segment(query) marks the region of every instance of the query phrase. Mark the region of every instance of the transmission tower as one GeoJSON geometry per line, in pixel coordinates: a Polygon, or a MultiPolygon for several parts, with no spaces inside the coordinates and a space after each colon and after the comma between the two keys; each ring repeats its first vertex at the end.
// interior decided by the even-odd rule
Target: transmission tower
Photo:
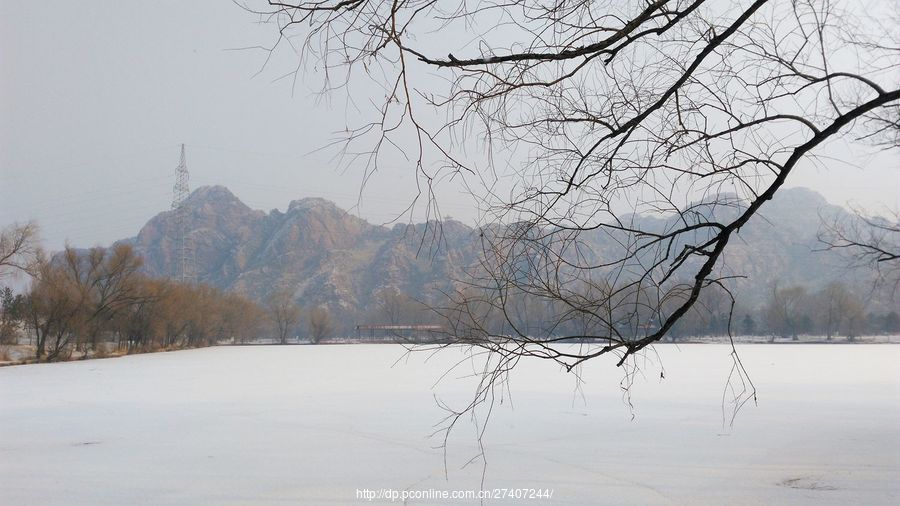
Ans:
{"type": "Polygon", "coordinates": [[[184,283],[196,282],[195,253],[192,238],[189,232],[189,215],[186,201],[189,195],[189,174],[186,162],[185,147],[183,143],[181,147],[180,162],[176,170],[176,180],[173,190],[172,210],[175,214],[175,238],[178,250],[175,265],[175,277],[184,283]]]}

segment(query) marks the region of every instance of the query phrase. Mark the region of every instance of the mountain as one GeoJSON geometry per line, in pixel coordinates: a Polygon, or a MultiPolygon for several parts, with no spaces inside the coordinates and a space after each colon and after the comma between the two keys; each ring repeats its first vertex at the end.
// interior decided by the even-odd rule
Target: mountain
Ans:
{"type": "MultiPolygon", "coordinates": [[[[388,289],[423,301],[437,301],[441,291],[454,289],[454,284],[477,259],[479,231],[455,221],[388,227],[373,225],[318,197],[292,201],[285,212],[274,210],[268,213],[249,208],[224,186],[210,186],[196,189],[185,202],[194,247],[199,280],[224,289],[238,291],[262,302],[275,291],[288,291],[302,306],[326,305],[343,318],[343,327],[352,328],[359,316],[373,309],[377,294],[388,289]],[[440,226],[440,241],[431,239],[440,226]]],[[[782,189],[736,236],[726,251],[722,272],[747,276],[733,282],[742,306],[756,308],[764,304],[774,285],[804,284],[812,290],[838,278],[862,292],[870,281],[844,269],[845,261],[833,252],[822,252],[816,238],[821,220],[847,214],[842,208],[828,204],[819,194],[805,188],[782,189]]],[[[176,214],[167,210],[151,219],[130,242],[143,257],[148,275],[173,276],[177,271],[176,214]]],[[[667,227],[671,219],[635,216],[642,226],[667,227]]],[[[709,207],[706,212],[716,214],[737,212],[732,208],[709,207]]],[[[606,246],[598,236],[594,242],[601,253],[606,246]]]]}
{"type": "MultiPolygon", "coordinates": [[[[441,223],[442,241],[421,241],[437,223],[386,227],[373,225],[318,197],[292,201],[285,212],[274,210],[269,213],[250,209],[225,187],[213,186],[196,189],[185,202],[199,279],[214,286],[243,293],[261,302],[274,292],[287,291],[302,305],[325,305],[343,314],[367,311],[374,304],[374,295],[388,288],[418,300],[432,300],[439,290],[452,289],[454,279],[460,278],[463,268],[474,260],[473,229],[455,221],[441,223]]],[[[173,276],[177,271],[176,215],[168,210],[152,218],[130,242],[145,260],[144,271],[153,276],[173,276]]]]}

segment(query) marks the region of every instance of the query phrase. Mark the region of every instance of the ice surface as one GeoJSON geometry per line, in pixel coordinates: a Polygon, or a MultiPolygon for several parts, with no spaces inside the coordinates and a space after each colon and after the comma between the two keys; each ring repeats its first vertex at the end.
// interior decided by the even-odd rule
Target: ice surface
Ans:
{"type": "MultiPolygon", "coordinates": [[[[582,370],[582,393],[575,393],[573,377],[547,362],[523,361],[508,385],[513,398],[498,399],[484,437],[486,467],[478,460],[463,468],[478,452],[474,425],[466,418],[450,437],[446,470],[439,438],[429,436],[444,415],[434,397],[460,408],[472,396],[472,383],[461,367],[431,387],[448,367],[465,356],[460,350],[447,350],[436,356],[416,354],[392,367],[404,349],[391,345],[223,347],[88,361],[0,368],[0,504],[363,504],[355,490],[367,488],[466,490],[480,487],[483,471],[485,488],[552,488],[553,499],[522,501],[527,504],[703,505],[808,504],[900,504],[900,347],[893,345],[749,345],[738,348],[759,393],[759,405],[747,404],[731,429],[722,425],[722,391],[732,363],[727,345],[661,345],[641,363],[645,376],[636,378],[632,393],[634,420],[619,387],[623,372],[605,358],[588,363],[582,370]],[[660,379],[659,362],[665,367],[665,379],[660,379]]],[[[516,504],[508,499],[485,504],[516,504]]]]}

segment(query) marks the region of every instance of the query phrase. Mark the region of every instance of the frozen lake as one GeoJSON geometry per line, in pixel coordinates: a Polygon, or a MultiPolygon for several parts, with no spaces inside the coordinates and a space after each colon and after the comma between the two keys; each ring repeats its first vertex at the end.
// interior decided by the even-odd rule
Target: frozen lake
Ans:
{"type": "MultiPolygon", "coordinates": [[[[447,453],[447,480],[440,438],[429,437],[444,415],[434,396],[458,408],[472,397],[472,385],[460,369],[431,387],[463,352],[450,349],[433,358],[419,353],[394,366],[404,349],[391,345],[224,347],[76,362],[0,368],[0,501],[4,504],[364,504],[356,489],[467,490],[483,488],[551,488],[552,499],[521,501],[526,504],[704,505],[741,504],[900,504],[900,345],[749,345],[738,348],[758,391],[759,405],[747,404],[731,428],[722,426],[722,394],[731,364],[728,345],[660,345],[655,348],[665,368],[665,380],[660,380],[658,363],[644,363],[645,377],[636,378],[632,395],[634,420],[618,386],[623,374],[607,360],[590,361],[581,372],[585,383],[576,395],[574,379],[549,363],[523,361],[509,384],[512,398],[495,407],[483,440],[487,459],[463,465],[478,454],[475,426],[466,419],[452,434],[447,453]]],[[[415,504],[457,504],[461,501],[410,501],[415,504]]],[[[508,498],[485,504],[517,504],[508,498]]]]}

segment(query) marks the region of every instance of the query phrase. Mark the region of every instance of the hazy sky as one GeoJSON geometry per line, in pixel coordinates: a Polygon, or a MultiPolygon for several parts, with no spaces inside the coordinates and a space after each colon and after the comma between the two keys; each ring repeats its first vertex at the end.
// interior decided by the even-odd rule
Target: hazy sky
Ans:
{"type": "MultiPolygon", "coordinates": [[[[327,198],[346,208],[356,205],[361,173],[339,173],[329,152],[310,153],[328,143],[349,121],[342,105],[315,100],[302,78],[292,93],[291,80],[275,80],[291,67],[282,59],[254,78],[266,55],[259,51],[230,49],[270,43],[276,30],[227,0],[88,2],[55,1],[19,2],[0,0],[0,226],[28,219],[38,220],[47,246],[57,249],[68,239],[73,245],[88,246],[134,235],[146,220],[170,206],[180,143],[187,143],[191,185],[225,184],[249,206],[260,209],[285,208],[291,199],[314,196],[327,198]]],[[[806,163],[789,181],[789,186],[808,186],[824,194],[833,204],[857,203],[871,208],[900,206],[900,157],[896,152],[876,153],[837,146],[824,154],[836,158],[823,164],[806,163]]],[[[357,213],[373,222],[386,222],[403,210],[416,189],[412,169],[401,165],[386,168],[370,182],[357,213]]],[[[443,213],[470,222],[476,217],[471,204],[457,189],[449,186],[441,197],[443,213]]]]}

